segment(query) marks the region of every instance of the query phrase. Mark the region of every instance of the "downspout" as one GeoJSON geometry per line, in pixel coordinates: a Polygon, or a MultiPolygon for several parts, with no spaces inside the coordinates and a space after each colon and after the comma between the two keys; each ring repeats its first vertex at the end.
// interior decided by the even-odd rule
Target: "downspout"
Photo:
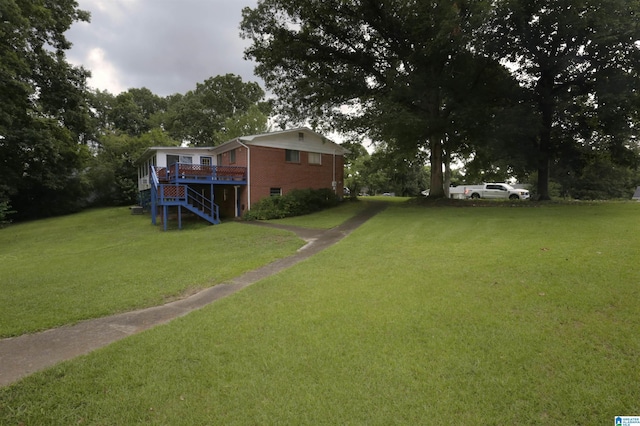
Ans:
{"type": "Polygon", "coordinates": [[[251,166],[250,168],[251,161],[250,150],[249,146],[248,146],[241,142],[240,138],[238,138],[237,141],[239,144],[247,149],[247,205],[247,210],[248,212],[251,208],[251,166]]]}
{"type": "Polygon", "coordinates": [[[334,148],[333,153],[333,166],[332,185],[333,189],[335,194],[338,195],[337,192],[336,172],[336,153],[334,148]]]}

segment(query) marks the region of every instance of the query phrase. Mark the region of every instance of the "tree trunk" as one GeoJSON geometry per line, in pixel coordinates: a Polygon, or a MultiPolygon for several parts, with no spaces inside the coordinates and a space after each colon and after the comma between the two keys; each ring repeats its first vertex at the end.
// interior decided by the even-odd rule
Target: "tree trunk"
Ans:
{"type": "Polygon", "coordinates": [[[444,180],[443,184],[444,188],[444,193],[446,198],[450,198],[450,193],[449,191],[451,183],[451,163],[450,165],[451,159],[450,151],[447,147],[443,152],[444,174],[444,180]]]}
{"type": "Polygon", "coordinates": [[[443,152],[442,139],[437,136],[432,136],[430,139],[430,164],[431,168],[430,187],[429,198],[445,198],[444,188],[443,165],[443,152]]]}
{"type": "Polygon", "coordinates": [[[549,151],[550,143],[550,138],[546,138],[545,135],[541,135],[539,147],[538,172],[538,179],[537,186],[538,200],[543,201],[550,200],[549,187],[550,159],[549,151]]]}
{"type": "Polygon", "coordinates": [[[539,106],[542,117],[542,127],[539,134],[538,155],[538,179],[537,186],[538,200],[543,201],[550,200],[549,187],[550,166],[552,151],[552,131],[554,111],[554,103],[552,94],[553,86],[553,76],[543,72],[538,84],[537,88],[539,99],[539,106]]]}

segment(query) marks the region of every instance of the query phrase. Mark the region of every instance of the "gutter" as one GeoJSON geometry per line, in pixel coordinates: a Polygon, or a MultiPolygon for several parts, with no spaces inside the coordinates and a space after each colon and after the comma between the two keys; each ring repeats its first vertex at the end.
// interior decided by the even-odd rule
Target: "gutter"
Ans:
{"type": "Polygon", "coordinates": [[[332,185],[334,192],[334,194],[338,195],[337,192],[336,172],[336,151],[334,147],[333,154],[333,164],[332,181],[332,185]]]}

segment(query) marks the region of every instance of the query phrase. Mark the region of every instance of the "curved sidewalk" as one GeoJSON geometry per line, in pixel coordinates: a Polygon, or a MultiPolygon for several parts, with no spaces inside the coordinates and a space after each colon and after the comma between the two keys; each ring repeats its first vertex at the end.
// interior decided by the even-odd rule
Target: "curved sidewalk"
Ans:
{"type": "Polygon", "coordinates": [[[6,386],[28,375],[52,366],[60,362],[85,354],[128,336],[167,322],[201,308],[210,303],[234,293],[262,279],[288,268],[336,243],[386,207],[385,203],[371,203],[364,211],[336,227],[328,230],[315,230],[284,225],[260,223],[248,223],[253,226],[269,226],[292,231],[308,243],[295,254],[276,261],[228,281],[206,289],[186,298],[159,306],[124,313],[112,316],[84,321],[77,324],[11,338],[0,339],[0,386],[6,386]]]}

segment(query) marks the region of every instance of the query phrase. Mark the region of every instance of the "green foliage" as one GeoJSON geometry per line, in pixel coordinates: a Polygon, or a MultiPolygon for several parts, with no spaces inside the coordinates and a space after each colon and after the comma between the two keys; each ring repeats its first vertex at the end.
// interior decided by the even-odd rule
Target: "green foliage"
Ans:
{"type": "Polygon", "coordinates": [[[386,2],[323,0],[300,2],[292,0],[263,0],[254,8],[243,9],[242,34],[252,42],[244,54],[258,63],[256,71],[278,97],[278,111],[289,117],[325,122],[335,127],[367,134],[372,140],[430,151],[432,196],[443,196],[443,166],[449,158],[473,159],[471,174],[506,174],[523,179],[537,169],[539,197],[548,199],[548,181],[554,161],[569,159],[566,145],[595,146],[611,152],[614,163],[626,164],[636,156],[639,95],[640,29],[636,22],[640,11],[638,1],[613,0],[604,7],[598,0],[517,0],[464,2],[395,0],[386,2]]]}
{"type": "Polygon", "coordinates": [[[215,132],[213,136],[214,144],[217,145],[238,137],[264,133],[269,131],[268,120],[268,114],[263,112],[264,108],[261,108],[258,104],[250,105],[246,112],[241,112],[225,120],[222,130],[215,132]]]}
{"type": "Polygon", "coordinates": [[[90,100],[93,112],[93,119],[96,132],[96,139],[93,143],[100,144],[102,135],[116,132],[133,136],[140,136],[154,129],[159,129],[163,126],[159,117],[166,112],[168,103],[167,99],[159,97],[146,88],[138,89],[132,88],[115,96],[108,92],[99,90],[89,92],[90,100]]]}
{"type": "Polygon", "coordinates": [[[354,141],[347,141],[341,145],[349,151],[344,157],[344,177],[344,187],[349,189],[351,197],[355,197],[362,192],[363,187],[368,186],[365,182],[364,177],[365,171],[366,173],[365,163],[370,156],[366,149],[361,143],[354,141]]]}
{"type": "MultiPolygon", "coordinates": [[[[264,97],[264,92],[256,82],[243,82],[241,77],[231,74],[221,76],[211,77],[202,83],[198,83],[195,90],[188,92],[184,95],[175,95],[168,98],[168,111],[160,118],[164,127],[174,139],[188,142],[193,146],[213,146],[221,141],[215,139],[216,132],[225,132],[225,124],[228,119],[240,117],[250,112],[251,107],[257,105],[261,113],[268,114],[270,108],[268,103],[262,101],[264,97]]],[[[256,116],[254,109],[252,115],[256,116]]]]}
{"type": "Polygon", "coordinates": [[[302,2],[291,0],[262,0],[256,7],[243,9],[242,34],[252,42],[245,55],[259,63],[255,71],[278,97],[278,112],[295,120],[311,117],[316,121],[329,123],[344,130],[354,130],[368,134],[374,141],[386,141],[413,152],[423,146],[431,151],[431,187],[433,196],[444,196],[442,151],[445,138],[465,132],[464,121],[453,122],[456,112],[466,111],[469,96],[474,92],[476,111],[489,111],[506,73],[490,72],[501,67],[468,49],[470,38],[482,21],[489,2],[421,2],[398,0],[381,3],[362,1],[317,0],[302,2]]]}
{"type": "Polygon", "coordinates": [[[135,136],[124,133],[106,133],[101,136],[101,142],[86,171],[86,177],[91,187],[90,201],[93,206],[112,206],[129,205],[137,203],[138,191],[137,173],[138,169],[136,162],[146,149],[152,146],[179,146],[178,142],[170,138],[166,133],[157,127],[141,135],[135,136]]]}
{"type": "Polygon", "coordinates": [[[640,13],[640,5],[637,1],[613,0],[606,3],[578,0],[549,1],[545,0],[507,0],[497,3],[492,18],[488,21],[480,38],[482,50],[496,58],[514,63],[513,73],[530,93],[531,109],[536,111],[535,136],[530,141],[536,150],[538,177],[537,193],[541,199],[549,199],[549,179],[553,162],[559,158],[561,162],[570,161],[571,147],[593,146],[610,151],[617,158],[630,156],[629,146],[637,132],[637,109],[639,93],[633,89],[640,80],[640,28],[637,24],[637,18],[640,13]]]}
{"type": "Polygon", "coordinates": [[[2,98],[0,105],[0,167],[3,171],[3,193],[17,212],[14,218],[21,219],[40,217],[69,212],[82,207],[86,186],[81,174],[88,157],[88,150],[81,144],[89,139],[91,133],[89,109],[85,94],[85,81],[88,74],[84,69],[75,67],[66,62],[64,52],[71,46],[63,34],[76,21],[89,21],[89,14],[78,9],[76,0],[3,0],[0,4],[1,27],[0,32],[0,91],[2,98]]]}
{"type": "Polygon", "coordinates": [[[363,188],[370,196],[387,192],[394,193],[398,196],[416,196],[430,184],[425,168],[426,158],[420,153],[407,149],[401,150],[395,146],[379,146],[377,151],[364,160],[359,174],[363,188]]]}
{"type": "Polygon", "coordinates": [[[86,177],[91,186],[90,202],[98,206],[131,204],[137,201],[137,166],[135,162],[146,148],[153,146],[178,146],[185,140],[197,144],[213,145],[241,135],[261,133],[267,130],[269,103],[258,101],[265,95],[256,83],[243,83],[240,77],[228,75],[210,78],[185,95],[176,94],[163,99],[147,89],[131,89],[116,96],[107,92],[97,91],[91,94],[96,134],[93,144],[95,155],[87,169],[86,177]]]}
{"type": "Polygon", "coordinates": [[[618,164],[606,155],[591,155],[586,158],[577,156],[573,159],[585,163],[573,168],[571,164],[556,164],[553,169],[550,184],[558,186],[558,195],[567,198],[587,200],[630,199],[640,181],[640,170],[618,164]]]}
{"type": "Polygon", "coordinates": [[[73,134],[68,128],[61,126],[58,120],[43,118],[30,119],[30,127],[13,131],[4,140],[9,155],[2,160],[12,164],[5,169],[9,190],[9,197],[11,204],[17,212],[15,218],[20,220],[47,217],[77,211],[86,206],[86,198],[89,188],[82,172],[90,158],[88,147],[78,143],[73,134]]]}
{"type": "Polygon", "coordinates": [[[282,196],[274,196],[265,198],[252,205],[250,210],[244,216],[244,220],[265,220],[282,218],[303,215],[319,211],[326,208],[336,206],[339,202],[339,198],[331,189],[325,188],[323,189],[295,189],[282,196]]]}
{"type": "Polygon", "coordinates": [[[150,131],[154,123],[152,119],[166,110],[167,104],[166,100],[154,94],[149,89],[143,88],[141,89],[130,89],[112,98],[111,104],[106,112],[112,129],[127,133],[133,136],[138,136],[150,131]]]}
{"type": "Polygon", "coordinates": [[[10,206],[8,201],[0,201],[0,228],[10,223],[11,221],[9,217],[10,215],[15,213],[15,211],[11,209],[11,206],[10,206]]]}
{"type": "Polygon", "coordinates": [[[416,196],[429,185],[429,173],[425,167],[426,159],[423,153],[417,153],[407,148],[401,149],[396,145],[378,144],[377,150],[370,155],[360,143],[351,142],[343,145],[351,151],[345,158],[345,187],[349,188],[351,196],[354,197],[362,193],[373,195],[389,192],[394,193],[399,196],[416,196]]]}

